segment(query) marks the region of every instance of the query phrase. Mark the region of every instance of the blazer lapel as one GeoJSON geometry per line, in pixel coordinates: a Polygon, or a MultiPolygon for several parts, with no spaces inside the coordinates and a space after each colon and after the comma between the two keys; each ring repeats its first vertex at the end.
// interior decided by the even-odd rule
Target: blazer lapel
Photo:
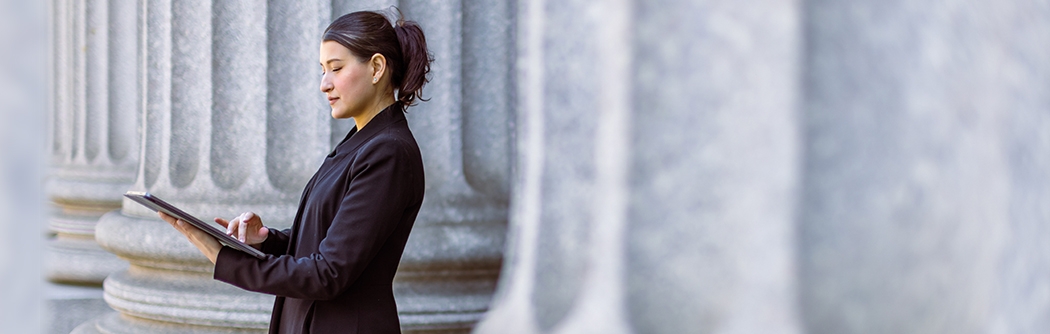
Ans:
{"type": "Polygon", "coordinates": [[[355,151],[358,147],[376,134],[380,132],[387,127],[400,121],[404,121],[405,119],[403,110],[398,102],[396,102],[385,109],[378,114],[362,129],[358,130],[355,126],[344,140],[344,142],[338,145],[334,153],[337,155],[342,153],[355,151]]]}

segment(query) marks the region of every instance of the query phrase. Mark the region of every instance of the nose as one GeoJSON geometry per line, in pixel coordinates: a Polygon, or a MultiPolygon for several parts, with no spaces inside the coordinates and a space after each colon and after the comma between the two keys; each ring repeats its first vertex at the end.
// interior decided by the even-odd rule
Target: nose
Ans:
{"type": "Polygon", "coordinates": [[[320,91],[326,93],[331,90],[333,86],[329,78],[329,74],[325,73],[321,78],[320,87],[320,91]]]}

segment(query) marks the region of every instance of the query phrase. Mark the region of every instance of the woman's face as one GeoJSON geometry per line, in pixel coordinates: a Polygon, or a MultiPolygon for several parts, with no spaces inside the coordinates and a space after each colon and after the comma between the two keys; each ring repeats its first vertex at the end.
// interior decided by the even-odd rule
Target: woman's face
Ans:
{"type": "Polygon", "coordinates": [[[332,117],[341,119],[362,115],[366,110],[366,106],[370,105],[376,94],[376,87],[373,83],[373,70],[368,61],[360,61],[345,47],[335,41],[323,41],[320,47],[320,62],[323,72],[319,89],[326,94],[331,108],[332,117]]]}

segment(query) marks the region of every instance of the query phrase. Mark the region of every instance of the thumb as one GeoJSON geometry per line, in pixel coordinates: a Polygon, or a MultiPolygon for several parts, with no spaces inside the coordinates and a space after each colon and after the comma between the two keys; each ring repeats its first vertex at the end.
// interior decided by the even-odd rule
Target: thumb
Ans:
{"type": "Polygon", "coordinates": [[[228,227],[229,223],[228,221],[222,218],[214,218],[214,221],[224,227],[228,227]]]}

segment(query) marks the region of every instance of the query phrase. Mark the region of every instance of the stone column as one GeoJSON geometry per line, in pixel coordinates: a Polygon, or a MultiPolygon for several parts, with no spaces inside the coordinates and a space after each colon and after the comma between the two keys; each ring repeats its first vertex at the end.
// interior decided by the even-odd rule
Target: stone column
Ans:
{"type": "Polygon", "coordinates": [[[796,333],[793,223],[798,157],[795,104],[797,91],[798,11],[793,1],[763,1],[746,3],[666,1],[644,2],[526,1],[519,7],[521,22],[519,168],[514,187],[509,246],[496,303],[476,333],[796,333]]]}
{"type": "Polygon", "coordinates": [[[505,2],[465,0],[440,2],[418,1],[402,1],[400,7],[406,18],[416,21],[423,27],[429,48],[436,58],[432,64],[431,81],[423,90],[423,97],[430,100],[408,110],[409,123],[422,151],[427,181],[426,195],[395,279],[395,290],[403,331],[408,332],[464,332],[472,328],[488,308],[495,286],[504,248],[509,190],[512,114],[513,8],[505,2]]]}
{"type": "Polygon", "coordinates": [[[520,4],[521,54],[518,60],[520,94],[518,170],[514,188],[508,251],[494,307],[474,332],[484,333],[800,333],[794,295],[794,194],[798,183],[797,66],[800,39],[797,4],[791,0],[736,3],[713,1],[613,1],[598,3],[586,1],[527,1],[520,4]]]}
{"type": "Polygon", "coordinates": [[[55,5],[54,76],[54,113],[52,117],[51,141],[52,170],[47,190],[54,207],[48,227],[56,235],[49,243],[46,262],[47,277],[52,281],[99,285],[108,274],[126,268],[127,264],[99,248],[94,239],[95,225],[102,214],[120,207],[121,194],[128,189],[134,180],[139,148],[137,124],[139,120],[137,73],[135,2],[126,2],[91,1],[57,1],[55,5]]]}
{"type": "Polygon", "coordinates": [[[903,2],[806,0],[808,52],[805,62],[805,162],[800,236],[801,302],[807,330],[814,333],[1031,333],[1050,331],[1050,283],[1046,241],[1049,236],[1047,203],[1050,180],[1046,174],[1048,151],[1047,111],[1050,106],[1050,24],[1048,4],[1031,1],[903,2]]]}
{"type": "MultiPolygon", "coordinates": [[[[245,211],[256,211],[272,228],[289,227],[302,188],[330,148],[327,106],[318,92],[316,72],[318,27],[327,23],[330,9],[321,3],[264,3],[160,0],[147,2],[141,13],[147,34],[145,39],[146,97],[142,158],[133,189],[149,191],[202,218],[230,217],[245,211]]],[[[121,210],[108,213],[98,223],[97,241],[106,249],[131,262],[131,268],[108,277],[104,285],[106,302],[120,312],[79,326],[77,332],[154,333],[209,333],[258,332],[267,328],[274,297],[248,292],[212,279],[212,265],[179,233],[135,202],[125,201],[121,210]]]]}

